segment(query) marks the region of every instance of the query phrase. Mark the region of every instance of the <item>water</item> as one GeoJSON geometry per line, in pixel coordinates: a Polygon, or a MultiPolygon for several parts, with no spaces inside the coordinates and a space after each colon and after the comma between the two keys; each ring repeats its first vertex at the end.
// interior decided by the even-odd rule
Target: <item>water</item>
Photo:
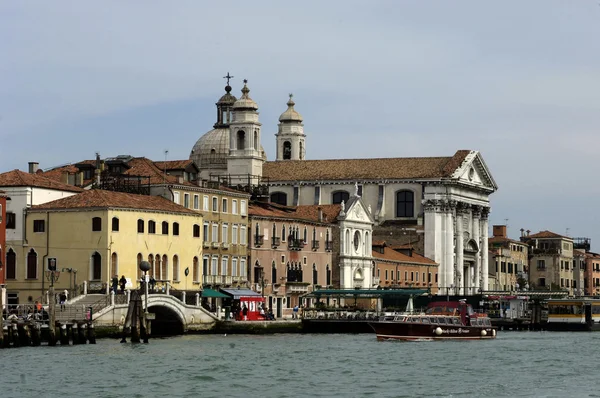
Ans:
{"type": "Polygon", "coordinates": [[[151,340],[149,345],[120,344],[118,340],[98,340],[98,345],[24,348],[0,350],[0,397],[303,397],[600,397],[598,375],[600,333],[501,332],[495,341],[400,342],[396,341],[378,342],[372,334],[350,335],[197,335],[151,340]]]}

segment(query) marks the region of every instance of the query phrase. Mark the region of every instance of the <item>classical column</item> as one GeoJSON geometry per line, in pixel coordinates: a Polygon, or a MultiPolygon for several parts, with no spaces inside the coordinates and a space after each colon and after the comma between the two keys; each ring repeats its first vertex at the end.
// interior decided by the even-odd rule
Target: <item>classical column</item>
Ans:
{"type": "MultiPolygon", "coordinates": [[[[445,262],[446,284],[449,289],[452,285],[456,285],[454,269],[454,251],[455,253],[454,241],[453,208],[453,203],[450,201],[446,203],[444,217],[446,226],[445,231],[444,258],[445,262]]],[[[452,294],[455,294],[455,291],[451,291],[452,294]]]]}
{"type": "Polygon", "coordinates": [[[424,219],[424,246],[425,256],[433,260],[439,264],[438,273],[438,295],[447,295],[446,288],[452,283],[446,281],[445,260],[442,256],[444,243],[443,238],[443,234],[445,227],[445,220],[441,211],[441,201],[436,199],[428,199],[423,201],[424,219]]]}
{"type": "Polygon", "coordinates": [[[466,203],[459,202],[457,206],[456,213],[456,278],[455,276],[456,283],[459,287],[459,294],[461,295],[465,294],[463,287],[467,277],[463,275],[464,265],[464,216],[468,208],[466,203]]]}
{"type": "Polygon", "coordinates": [[[482,211],[481,220],[481,234],[482,238],[481,251],[482,255],[481,257],[482,269],[481,267],[482,276],[481,281],[482,279],[481,290],[489,290],[488,282],[489,274],[489,260],[488,256],[489,252],[488,245],[488,216],[490,211],[490,207],[484,207],[482,211]]]}
{"type": "Polygon", "coordinates": [[[477,293],[479,283],[479,279],[481,271],[481,258],[482,246],[480,240],[480,232],[481,228],[480,226],[481,206],[473,206],[472,215],[472,226],[473,240],[477,243],[478,247],[478,251],[475,255],[475,261],[469,282],[469,294],[473,294],[477,293]]]}

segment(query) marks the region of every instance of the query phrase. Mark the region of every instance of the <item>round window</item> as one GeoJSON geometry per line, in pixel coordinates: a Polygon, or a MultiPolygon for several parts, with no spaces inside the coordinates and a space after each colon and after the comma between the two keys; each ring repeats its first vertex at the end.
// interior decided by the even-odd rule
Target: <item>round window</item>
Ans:
{"type": "Polygon", "coordinates": [[[359,231],[355,231],[354,238],[354,244],[355,250],[359,250],[358,249],[360,242],[360,235],[359,231]]]}

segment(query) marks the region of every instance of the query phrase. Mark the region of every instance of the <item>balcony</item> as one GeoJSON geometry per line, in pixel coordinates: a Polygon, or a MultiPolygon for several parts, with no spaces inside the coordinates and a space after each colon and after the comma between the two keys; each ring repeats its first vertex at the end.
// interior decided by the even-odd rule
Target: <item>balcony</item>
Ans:
{"type": "Polygon", "coordinates": [[[203,248],[209,248],[210,246],[210,242],[208,241],[203,241],[203,248]]]}
{"type": "Polygon", "coordinates": [[[298,239],[288,239],[288,249],[291,250],[299,251],[303,249],[304,247],[304,243],[302,240],[298,239]]]}
{"type": "Polygon", "coordinates": [[[222,243],[222,248],[224,249],[228,249],[230,248],[230,244],[225,242],[222,243]]]}
{"type": "Polygon", "coordinates": [[[211,242],[211,247],[214,249],[218,249],[220,247],[220,243],[218,242],[211,242]]]}
{"type": "Polygon", "coordinates": [[[333,242],[331,241],[325,241],[325,249],[326,251],[331,252],[333,249],[333,242]]]}
{"type": "Polygon", "coordinates": [[[314,251],[318,250],[320,246],[320,242],[317,240],[312,240],[312,242],[311,247],[313,251],[314,251]]]}
{"type": "Polygon", "coordinates": [[[270,240],[272,240],[272,248],[277,248],[281,243],[281,238],[279,237],[274,237],[270,240]]]}
{"type": "Polygon", "coordinates": [[[373,286],[378,286],[380,282],[380,278],[378,277],[374,277],[373,276],[372,281],[373,286]]]}
{"type": "Polygon", "coordinates": [[[204,275],[203,278],[203,283],[207,285],[231,285],[234,277],[230,276],[222,275],[204,275]]]}
{"type": "Polygon", "coordinates": [[[254,241],[254,243],[255,247],[259,247],[263,246],[264,242],[264,235],[256,235],[254,241]]]}
{"type": "Polygon", "coordinates": [[[286,285],[286,294],[301,294],[308,293],[308,286],[311,284],[307,282],[288,282],[286,285]]]}

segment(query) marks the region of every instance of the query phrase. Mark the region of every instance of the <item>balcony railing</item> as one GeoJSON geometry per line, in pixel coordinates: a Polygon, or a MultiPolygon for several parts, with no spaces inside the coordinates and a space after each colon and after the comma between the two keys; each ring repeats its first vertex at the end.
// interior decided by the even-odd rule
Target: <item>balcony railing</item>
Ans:
{"type": "Polygon", "coordinates": [[[288,239],[288,249],[291,250],[298,250],[296,251],[302,250],[303,246],[304,248],[304,243],[302,240],[298,239],[288,239]]]}
{"type": "Polygon", "coordinates": [[[254,241],[255,246],[258,247],[262,246],[264,243],[264,235],[256,235],[254,241]]]}
{"type": "Polygon", "coordinates": [[[213,242],[212,241],[211,246],[213,249],[218,249],[220,246],[220,242],[213,242]]]}
{"type": "Polygon", "coordinates": [[[332,251],[333,249],[333,242],[331,241],[325,241],[325,250],[328,251],[332,251]]]}
{"type": "Polygon", "coordinates": [[[309,283],[305,282],[300,282],[296,283],[292,282],[288,282],[286,285],[286,293],[307,293],[308,289],[309,283]]]}
{"type": "Polygon", "coordinates": [[[312,240],[312,245],[311,243],[312,250],[318,250],[320,246],[320,242],[317,240],[312,240]]]}
{"type": "Polygon", "coordinates": [[[210,242],[208,241],[203,241],[203,248],[209,248],[210,246],[210,242]]]}
{"type": "Polygon", "coordinates": [[[229,249],[230,245],[229,243],[223,242],[222,245],[223,249],[229,249]]]}
{"type": "Polygon", "coordinates": [[[204,275],[203,278],[203,282],[204,284],[213,285],[220,285],[224,284],[227,285],[231,285],[234,277],[225,275],[204,275]]]}
{"type": "Polygon", "coordinates": [[[272,240],[272,247],[274,248],[278,247],[281,243],[281,238],[279,237],[273,237],[272,240]]]}

